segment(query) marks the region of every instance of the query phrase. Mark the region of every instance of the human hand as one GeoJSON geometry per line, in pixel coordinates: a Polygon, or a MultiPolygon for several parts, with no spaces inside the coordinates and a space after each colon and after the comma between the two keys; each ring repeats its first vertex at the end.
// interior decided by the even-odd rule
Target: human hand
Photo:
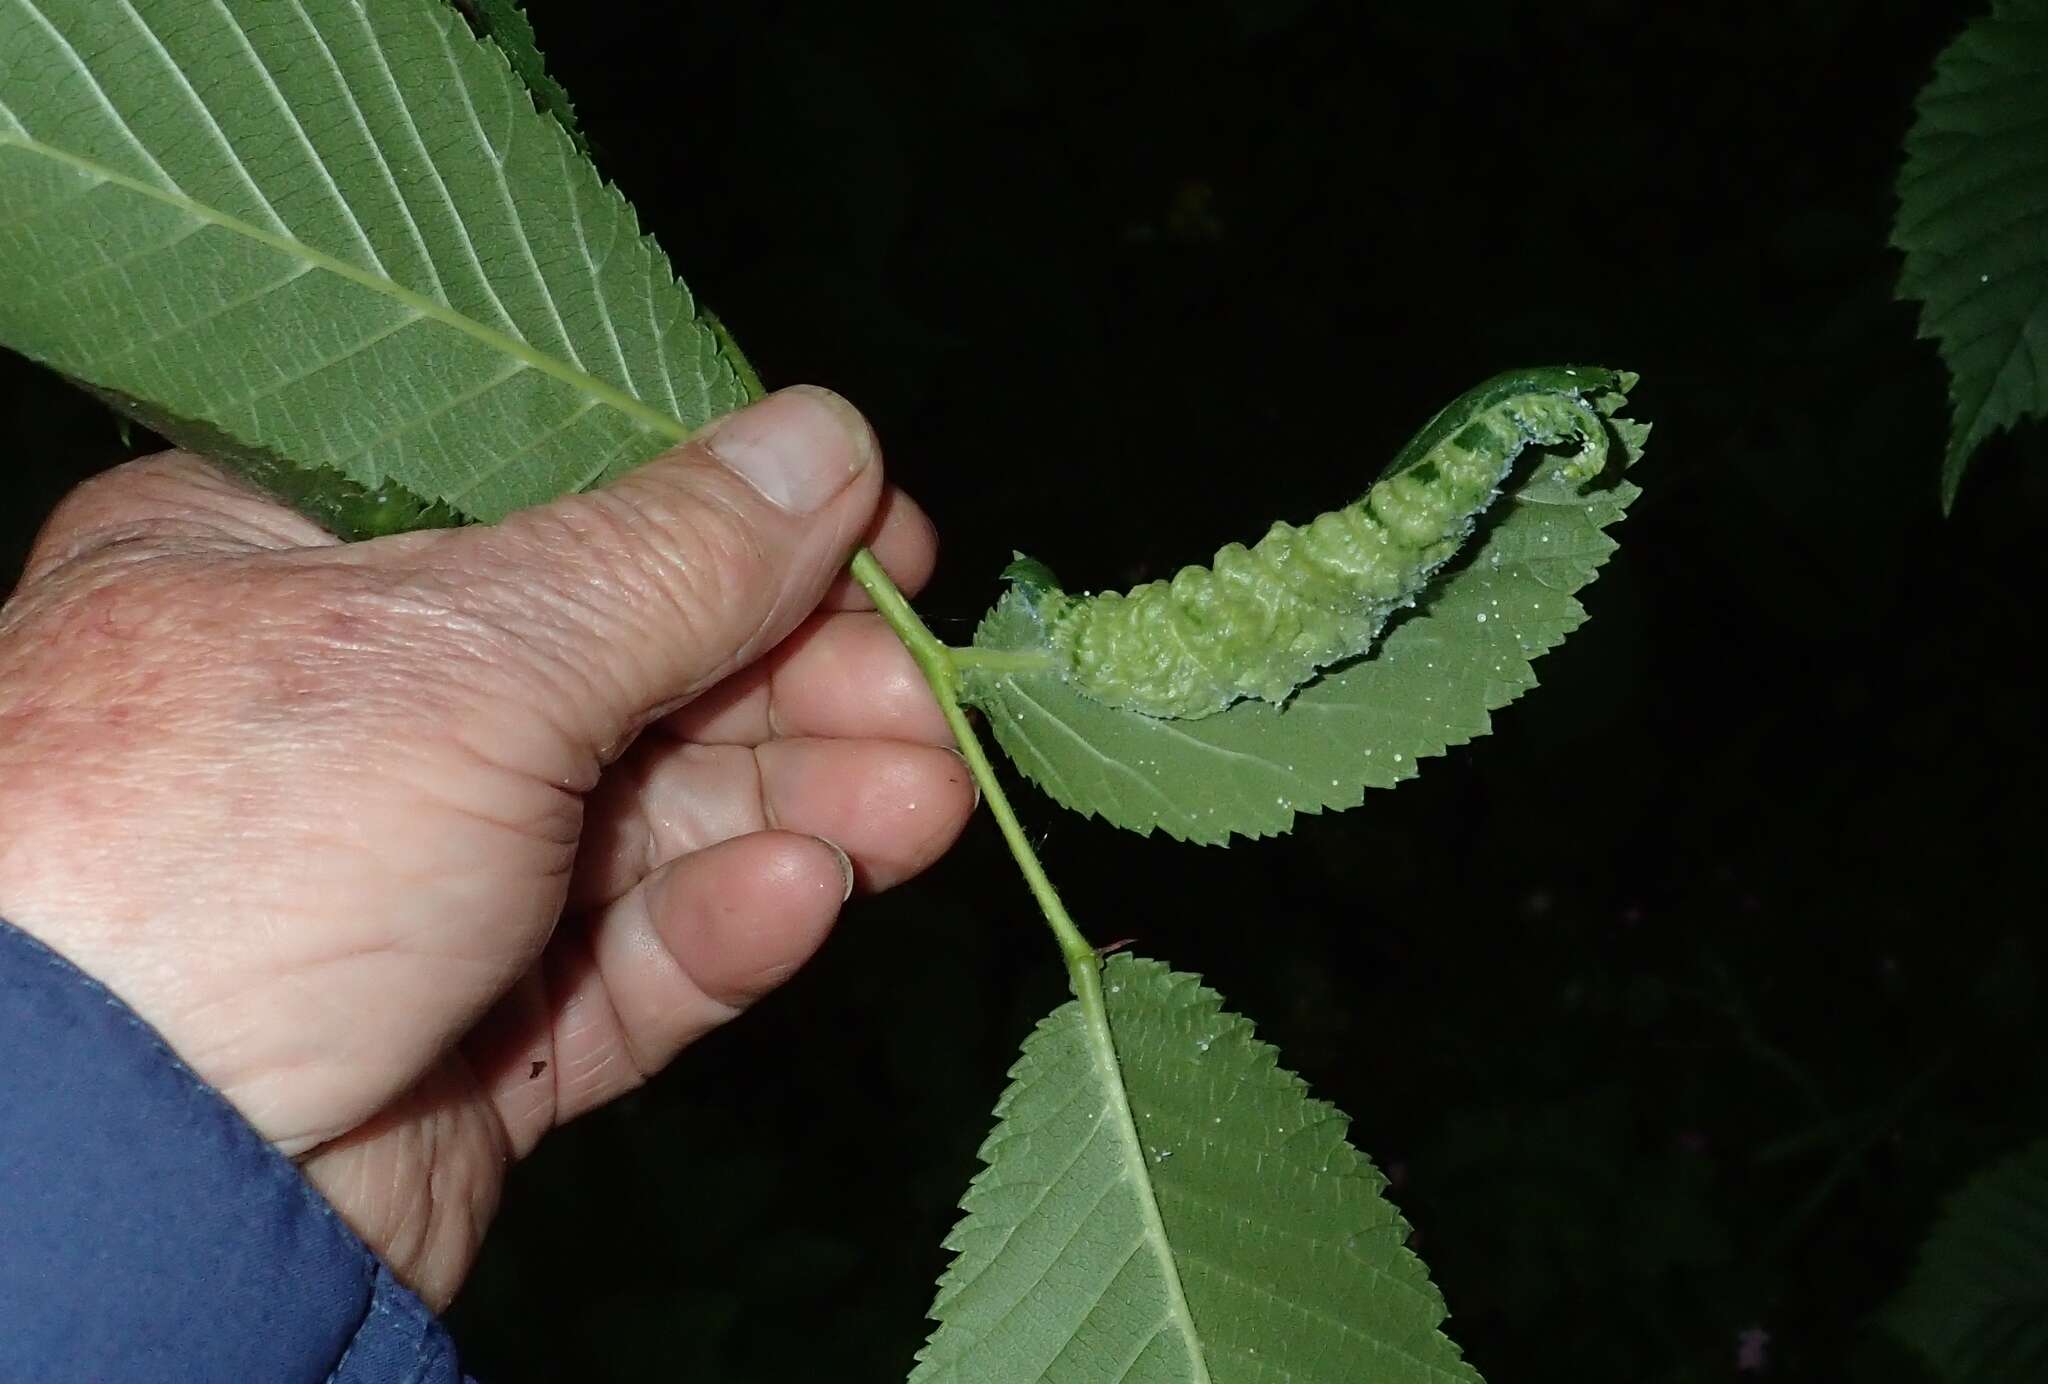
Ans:
{"type": "Polygon", "coordinates": [[[903,495],[886,489],[868,426],[837,396],[803,388],[774,395],[606,490],[518,513],[494,527],[408,534],[347,546],[190,456],[167,452],[82,486],[50,521],[0,622],[0,913],[109,985],[306,1174],[399,1274],[437,1308],[453,1298],[495,1209],[506,1166],[555,1126],[625,1092],[792,973],[820,943],[851,887],[884,888],[924,868],[953,841],[974,805],[974,788],[911,659],[842,574],[848,554],[865,540],[904,587],[921,585],[935,557],[931,525],[903,495]]]}

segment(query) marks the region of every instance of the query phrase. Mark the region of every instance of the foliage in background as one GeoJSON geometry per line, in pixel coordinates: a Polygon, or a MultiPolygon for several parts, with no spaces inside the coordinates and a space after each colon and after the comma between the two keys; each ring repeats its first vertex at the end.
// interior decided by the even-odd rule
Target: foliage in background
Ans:
{"type": "Polygon", "coordinates": [[[2048,1378],[2048,1141],[2039,1142],[1973,1178],[1952,1198],[1928,1237],[1912,1279],[1884,1315],[1889,1329],[1916,1348],[1934,1368],[1942,1384],[2006,1384],[2048,1378]]]}
{"type": "Polygon", "coordinates": [[[1937,59],[1934,76],[1919,98],[1917,119],[1906,141],[1893,243],[1906,254],[1898,294],[1922,302],[1920,335],[1935,339],[1949,371],[1952,429],[1940,477],[1943,508],[1950,508],[1970,458],[1991,433],[2048,412],[2048,132],[2048,0],[1996,0],[1992,13],[1969,26],[1937,59]]]}
{"type": "MultiPolygon", "coordinates": [[[[1897,293],[1921,303],[1920,335],[1936,340],[1949,372],[1952,423],[1941,475],[1942,506],[1951,509],[1967,464],[1990,434],[2048,413],[2048,0],[1994,0],[1991,13],[1971,24],[1936,59],[1934,77],[1921,92],[1898,183],[1899,206],[1891,242],[1906,254],[1897,293]]],[[[1926,1240],[1914,1276],[1881,1318],[1890,1332],[1916,1349],[1944,1384],[1996,1384],[2048,1376],[2048,1142],[2042,1142],[1971,1179],[1951,1200],[1926,1240]]]]}

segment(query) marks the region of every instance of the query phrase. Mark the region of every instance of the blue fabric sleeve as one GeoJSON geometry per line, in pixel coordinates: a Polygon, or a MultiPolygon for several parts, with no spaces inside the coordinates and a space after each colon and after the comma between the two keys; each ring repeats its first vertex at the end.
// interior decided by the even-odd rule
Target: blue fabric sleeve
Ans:
{"type": "Polygon", "coordinates": [[[436,1318],[342,1222],[291,1162],[264,1141],[227,1102],[181,1063],[152,1029],[108,990],[26,934],[0,920],[0,1382],[120,1384],[455,1384],[461,1378],[451,1341],[436,1318]]]}

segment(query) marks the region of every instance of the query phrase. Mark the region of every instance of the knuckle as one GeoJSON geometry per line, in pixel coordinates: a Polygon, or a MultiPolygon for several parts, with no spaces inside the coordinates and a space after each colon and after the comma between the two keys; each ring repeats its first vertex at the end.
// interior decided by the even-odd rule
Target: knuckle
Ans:
{"type": "Polygon", "coordinates": [[[202,458],[174,450],[127,463],[82,482],[61,499],[41,528],[24,570],[32,577],[105,555],[210,554],[333,544],[334,539],[310,520],[251,491],[202,458]]]}

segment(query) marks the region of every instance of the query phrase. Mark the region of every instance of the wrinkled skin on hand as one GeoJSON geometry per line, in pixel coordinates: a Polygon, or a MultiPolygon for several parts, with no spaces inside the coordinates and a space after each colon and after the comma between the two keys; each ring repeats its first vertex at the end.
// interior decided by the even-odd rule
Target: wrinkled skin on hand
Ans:
{"type": "Polygon", "coordinates": [[[496,1207],[506,1167],[555,1126],[640,1085],[685,1046],[787,978],[820,944],[850,888],[882,889],[928,866],[965,824],[975,793],[924,682],[841,568],[863,540],[913,590],[931,570],[934,534],[913,503],[885,486],[871,433],[849,406],[820,390],[776,394],[607,490],[519,513],[496,527],[412,534],[346,546],[192,456],[169,452],[112,472],[74,493],[51,521],[0,620],[0,911],[112,987],[307,1175],[397,1272],[438,1308],[454,1296],[496,1207]]]}

